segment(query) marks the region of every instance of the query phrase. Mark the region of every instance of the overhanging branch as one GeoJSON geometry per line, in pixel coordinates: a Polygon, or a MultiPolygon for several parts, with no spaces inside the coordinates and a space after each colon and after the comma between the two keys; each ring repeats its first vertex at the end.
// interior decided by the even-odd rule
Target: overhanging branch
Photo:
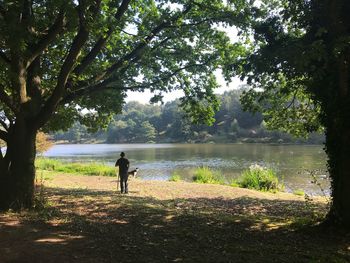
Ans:
{"type": "Polygon", "coordinates": [[[56,18],[54,23],[50,28],[45,36],[39,40],[37,44],[32,48],[32,51],[30,56],[27,61],[27,69],[30,65],[35,59],[38,56],[54,41],[58,34],[63,30],[64,24],[65,12],[61,11],[56,18]]]}
{"type": "Polygon", "coordinates": [[[191,64],[177,69],[172,72],[161,77],[157,80],[153,82],[138,85],[130,86],[110,86],[119,79],[116,78],[118,77],[110,78],[100,83],[82,88],[75,91],[69,94],[62,99],[60,103],[64,105],[65,104],[73,101],[87,94],[91,94],[96,92],[100,92],[108,89],[113,90],[132,90],[147,89],[152,87],[159,83],[168,81],[171,78],[175,76],[182,71],[197,67],[202,67],[208,64],[210,62],[209,61],[199,64],[191,64]]]}
{"type": "MultiPolygon", "coordinates": [[[[151,83],[148,83],[141,85],[125,87],[127,86],[110,86],[114,85],[118,82],[120,75],[120,71],[130,66],[130,64],[133,64],[142,57],[142,52],[157,35],[159,33],[163,30],[168,28],[172,26],[174,22],[184,15],[190,11],[191,7],[191,5],[180,14],[167,21],[163,22],[154,28],[150,31],[149,35],[139,42],[132,51],[125,55],[112,65],[104,72],[90,81],[86,82],[94,84],[87,84],[84,86],[81,85],[77,87],[63,98],[59,103],[64,104],[68,103],[78,98],[91,93],[98,92],[109,89],[130,90],[151,88],[149,87],[174,76],[183,70],[188,69],[191,67],[195,67],[202,66],[207,63],[199,64],[194,64],[190,65],[180,68],[165,76],[163,76],[156,81],[151,83]],[[118,74],[112,74],[117,72],[118,74]]],[[[77,73],[79,68],[80,67],[76,67],[77,73]]]]}
{"type": "Polygon", "coordinates": [[[89,36],[89,32],[85,25],[85,17],[83,11],[80,6],[78,6],[79,20],[79,30],[77,34],[73,40],[71,47],[65,60],[61,68],[58,78],[56,86],[51,95],[41,110],[38,115],[36,126],[40,127],[45,124],[52,114],[56,108],[61,98],[64,93],[66,84],[70,73],[78,57],[83,46],[86,42],[89,36]]]}
{"type": "Polygon", "coordinates": [[[164,22],[152,30],[150,34],[141,42],[129,53],[124,56],[115,63],[109,67],[106,71],[99,75],[95,80],[95,81],[99,81],[109,76],[114,72],[121,68],[125,63],[125,62],[130,61],[134,58],[140,55],[141,55],[142,51],[146,48],[151,40],[160,32],[168,26],[170,25],[169,22],[164,22]]]}
{"type": "Polygon", "coordinates": [[[2,5],[1,3],[0,5],[0,15],[3,17],[7,16],[6,15],[7,10],[6,12],[6,10],[2,5]]]}
{"type": "Polygon", "coordinates": [[[191,9],[193,7],[189,6],[179,15],[175,16],[171,19],[169,21],[165,21],[161,23],[157,26],[151,30],[147,37],[146,37],[139,42],[132,51],[127,54],[121,58],[115,63],[110,66],[106,71],[102,73],[93,80],[97,81],[100,81],[107,78],[114,72],[118,70],[125,65],[125,62],[130,61],[136,57],[141,55],[142,52],[148,45],[157,35],[159,33],[165,29],[169,28],[170,26],[182,16],[187,14],[191,9]]]}
{"type": "Polygon", "coordinates": [[[8,133],[6,131],[2,130],[0,130],[0,139],[1,139],[6,142],[8,141],[8,133]]]}
{"type": "Polygon", "coordinates": [[[284,110],[288,110],[292,105],[294,109],[295,104],[294,106],[294,104],[297,98],[297,96],[298,90],[295,90],[294,94],[293,92],[293,97],[291,101],[287,107],[286,106],[284,110]]]}
{"type": "Polygon", "coordinates": [[[2,86],[0,86],[0,99],[7,107],[13,111],[13,113],[17,114],[18,112],[10,97],[8,95],[4,90],[4,87],[2,86]]]}
{"type": "Polygon", "coordinates": [[[11,62],[11,61],[6,55],[4,52],[0,51],[0,58],[5,62],[8,64],[12,63],[11,62]]]}
{"type": "Polygon", "coordinates": [[[0,123],[3,128],[4,128],[7,132],[9,128],[8,127],[8,126],[5,121],[4,121],[0,119],[0,123]]]}
{"type": "MultiPolygon", "coordinates": [[[[87,55],[83,58],[81,62],[74,70],[74,74],[79,75],[86,69],[86,67],[90,65],[105,45],[107,41],[110,37],[114,31],[112,25],[108,30],[105,36],[101,36],[96,42],[94,46],[87,55]]],[[[116,22],[117,22],[121,19],[123,15],[127,10],[129,4],[131,0],[124,0],[119,7],[117,11],[115,16],[116,22]]]]}

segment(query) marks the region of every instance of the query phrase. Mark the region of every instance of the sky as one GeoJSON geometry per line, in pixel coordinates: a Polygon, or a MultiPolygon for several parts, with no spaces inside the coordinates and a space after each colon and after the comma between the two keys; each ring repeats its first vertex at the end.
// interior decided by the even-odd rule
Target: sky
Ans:
{"type": "MultiPolygon", "coordinates": [[[[217,76],[217,81],[220,87],[216,89],[215,93],[220,94],[224,93],[224,92],[229,90],[236,89],[239,85],[246,84],[243,82],[239,80],[241,79],[237,78],[233,78],[230,83],[227,84],[222,75],[220,71],[221,70],[219,70],[215,72],[216,78],[217,76]]],[[[149,102],[152,97],[152,93],[148,90],[144,91],[146,92],[130,92],[132,91],[127,92],[127,95],[126,102],[133,101],[137,101],[144,104],[150,103],[149,102]]],[[[170,93],[164,93],[164,96],[163,101],[166,102],[171,101],[175,99],[183,96],[183,92],[181,90],[177,90],[170,93]]]]}
{"type": "MultiPolygon", "coordinates": [[[[239,78],[232,78],[229,84],[227,84],[222,74],[222,71],[219,69],[214,72],[218,83],[220,87],[216,91],[215,93],[220,94],[224,93],[226,91],[231,90],[236,88],[240,85],[245,84],[245,82],[241,82],[239,78]]],[[[152,97],[152,93],[148,90],[147,90],[143,92],[130,92],[132,91],[127,92],[127,97],[125,101],[127,102],[132,101],[137,101],[144,104],[150,103],[149,102],[152,97]]],[[[238,38],[237,31],[234,27],[225,27],[219,24],[217,27],[218,30],[225,32],[230,39],[232,43],[237,42],[238,38]]],[[[164,93],[163,102],[167,102],[183,96],[183,92],[179,90],[169,93],[164,93]]]]}

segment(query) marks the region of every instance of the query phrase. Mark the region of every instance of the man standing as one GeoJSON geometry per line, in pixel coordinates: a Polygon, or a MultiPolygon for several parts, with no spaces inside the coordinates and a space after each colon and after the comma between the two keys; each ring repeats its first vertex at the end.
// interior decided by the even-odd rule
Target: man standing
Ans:
{"type": "Polygon", "coordinates": [[[125,158],[125,153],[123,152],[122,151],[120,155],[121,157],[116,162],[115,166],[117,167],[118,165],[119,169],[119,175],[120,179],[121,193],[123,193],[127,194],[128,192],[128,178],[129,160],[125,158]]]}

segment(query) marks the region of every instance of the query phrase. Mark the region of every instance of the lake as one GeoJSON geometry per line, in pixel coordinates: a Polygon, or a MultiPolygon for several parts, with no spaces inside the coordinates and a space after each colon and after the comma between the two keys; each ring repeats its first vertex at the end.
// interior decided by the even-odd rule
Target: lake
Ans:
{"type": "Polygon", "coordinates": [[[301,189],[310,194],[321,194],[319,187],[311,183],[312,178],[307,171],[314,170],[320,170],[317,174],[318,180],[328,193],[329,184],[326,175],[326,156],[321,146],[289,145],[249,144],[79,144],[65,144],[63,145],[55,145],[43,155],[47,157],[59,159],[72,162],[101,162],[113,166],[121,151],[125,152],[127,157],[131,163],[131,169],[138,167],[140,170],[138,176],[147,180],[168,180],[172,173],[176,172],[180,174],[188,181],[192,178],[194,170],[198,167],[207,166],[221,172],[228,181],[239,176],[243,170],[249,168],[250,165],[257,164],[268,167],[273,168],[281,179],[283,179],[286,186],[286,191],[291,192],[297,189],[301,189]]]}

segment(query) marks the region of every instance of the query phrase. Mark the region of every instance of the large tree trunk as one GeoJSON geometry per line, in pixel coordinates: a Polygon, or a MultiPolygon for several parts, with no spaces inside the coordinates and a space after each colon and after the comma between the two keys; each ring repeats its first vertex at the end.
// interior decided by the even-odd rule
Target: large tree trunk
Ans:
{"type": "Polygon", "coordinates": [[[348,37],[350,28],[350,22],[348,14],[350,10],[350,6],[349,1],[345,0],[335,1],[323,1],[314,3],[321,9],[317,12],[322,15],[318,21],[320,28],[324,28],[326,32],[322,40],[326,45],[329,53],[325,64],[326,68],[325,74],[319,82],[317,88],[320,95],[324,113],[322,121],[326,129],[326,150],[328,157],[328,167],[331,179],[332,201],[331,208],[328,215],[328,222],[345,227],[350,228],[350,69],[349,65],[350,61],[350,49],[348,45],[342,45],[344,39],[348,37]]]}
{"type": "Polygon", "coordinates": [[[327,142],[326,145],[326,149],[329,159],[328,164],[331,178],[332,196],[332,202],[328,217],[329,222],[334,225],[338,225],[350,228],[350,131],[349,127],[350,123],[350,118],[347,122],[347,127],[344,126],[342,130],[334,129],[328,129],[326,133],[327,142]]]}
{"type": "Polygon", "coordinates": [[[2,162],[0,173],[0,209],[4,210],[11,208],[17,210],[23,208],[29,208],[33,205],[34,189],[35,167],[34,163],[36,152],[35,146],[36,134],[36,129],[32,128],[30,123],[23,121],[17,119],[16,123],[12,128],[9,134],[6,155],[2,162]]]}
{"type": "Polygon", "coordinates": [[[350,50],[345,50],[343,54],[338,59],[334,73],[331,68],[329,72],[333,78],[330,78],[329,87],[335,87],[331,84],[335,83],[339,86],[329,92],[330,96],[324,101],[325,108],[324,117],[326,132],[326,150],[328,157],[328,166],[331,179],[332,201],[331,208],[328,217],[329,221],[333,224],[344,226],[350,229],[350,102],[349,77],[350,71],[348,64],[350,61],[350,50]]]}

